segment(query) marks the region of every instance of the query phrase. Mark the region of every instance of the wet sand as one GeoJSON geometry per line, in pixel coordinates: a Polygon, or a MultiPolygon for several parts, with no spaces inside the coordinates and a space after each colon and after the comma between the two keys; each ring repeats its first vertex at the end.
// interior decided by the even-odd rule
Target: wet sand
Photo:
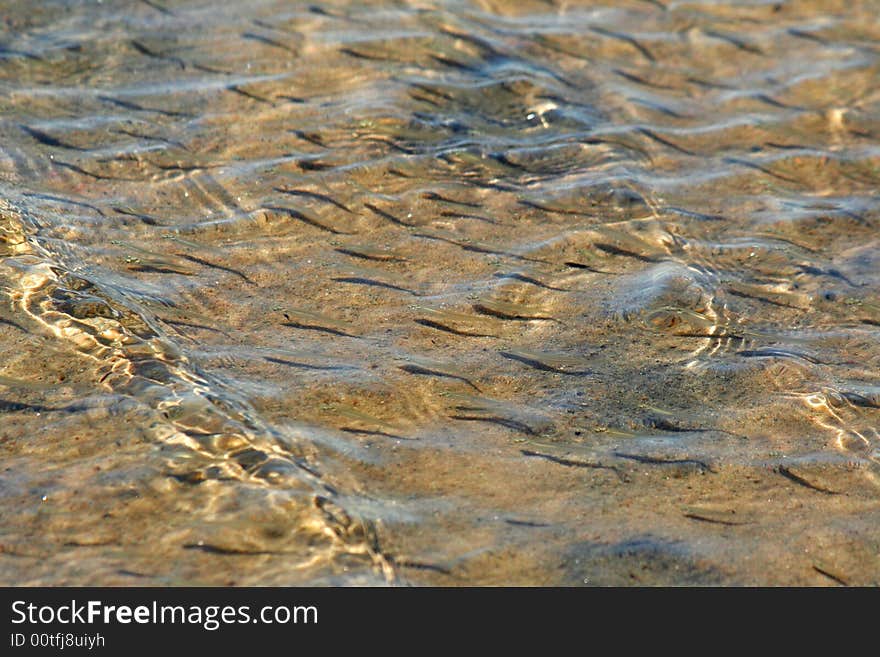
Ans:
{"type": "Polygon", "coordinates": [[[877,3],[467,2],[362,3],[186,2],[1,3],[0,109],[0,583],[16,585],[874,585],[880,582],[880,353],[877,3]]]}

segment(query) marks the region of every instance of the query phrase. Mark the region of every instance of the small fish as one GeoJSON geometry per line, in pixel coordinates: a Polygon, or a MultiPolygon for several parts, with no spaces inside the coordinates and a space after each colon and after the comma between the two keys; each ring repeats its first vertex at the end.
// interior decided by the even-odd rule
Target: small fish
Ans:
{"type": "Polygon", "coordinates": [[[365,207],[375,214],[397,225],[408,227],[415,227],[415,224],[402,221],[392,214],[370,203],[364,203],[364,207],[365,207]]]}
{"type": "Polygon", "coordinates": [[[326,147],[326,144],[319,134],[315,133],[307,133],[301,130],[296,129],[289,131],[293,134],[304,141],[320,147],[326,147]]]}
{"type": "Polygon", "coordinates": [[[0,46],[0,57],[13,56],[23,57],[23,58],[38,62],[43,61],[42,57],[26,51],[15,50],[0,46]]]}
{"type": "Polygon", "coordinates": [[[268,356],[264,356],[264,360],[268,362],[289,367],[317,371],[348,371],[356,368],[344,365],[320,365],[299,360],[293,360],[268,356]]]}
{"type": "Polygon", "coordinates": [[[452,419],[495,424],[512,430],[530,435],[538,435],[553,427],[546,416],[521,405],[517,405],[499,400],[469,393],[447,391],[442,396],[452,402],[454,413],[448,416],[452,419]]]}
{"type": "Polygon", "coordinates": [[[58,139],[42,131],[22,124],[20,127],[32,137],[39,142],[45,145],[60,148],[71,150],[82,151],[87,150],[80,147],[69,144],[58,139]]]}
{"type": "Polygon", "coordinates": [[[852,287],[860,287],[854,283],[843,273],[836,269],[824,269],[808,265],[802,264],[797,267],[804,273],[817,276],[824,276],[840,280],[852,287]]]}
{"type": "Polygon", "coordinates": [[[51,161],[51,165],[64,168],[97,180],[112,180],[134,182],[139,181],[135,178],[129,178],[99,174],[87,170],[77,165],[72,164],[55,159],[51,161]]]}
{"type": "Polygon", "coordinates": [[[102,216],[105,216],[103,211],[97,206],[84,202],[53,195],[38,193],[24,192],[22,196],[35,198],[86,208],[91,210],[102,216]]]}
{"type": "Polygon", "coordinates": [[[534,435],[538,433],[534,428],[522,421],[499,415],[464,415],[460,413],[448,416],[455,420],[495,424],[517,432],[524,433],[528,435],[534,435]]]}
{"type": "Polygon", "coordinates": [[[569,208],[565,208],[557,206],[551,206],[547,204],[529,200],[527,199],[518,199],[518,204],[536,209],[548,213],[568,215],[588,217],[594,216],[590,213],[569,208]]]}
{"type": "Polygon", "coordinates": [[[596,242],[592,246],[602,251],[611,255],[630,257],[648,263],[657,263],[662,261],[662,258],[640,254],[640,253],[616,246],[611,244],[596,242]]]}
{"type": "Polygon", "coordinates": [[[484,301],[473,305],[474,310],[483,314],[490,315],[503,319],[520,320],[538,320],[557,321],[554,317],[548,316],[544,310],[540,308],[500,301],[484,301]]]}
{"type": "Polygon", "coordinates": [[[508,349],[500,352],[501,356],[522,362],[538,369],[573,375],[580,375],[590,373],[587,363],[582,357],[574,356],[565,353],[536,351],[524,349],[508,349]]]}
{"type": "Polygon", "coordinates": [[[627,453],[616,451],[612,454],[618,458],[649,465],[668,465],[693,466],[702,471],[713,471],[713,466],[709,463],[701,460],[689,458],[666,458],[666,457],[627,453]]]}
{"type": "Polygon", "coordinates": [[[717,328],[715,320],[701,313],[690,309],[671,306],[667,306],[658,309],[647,314],[644,319],[645,323],[653,327],[676,327],[684,325],[688,327],[699,329],[709,334],[712,331],[717,328]]]}
{"type": "Polygon", "coordinates": [[[115,98],[103,95],[97,97],[103,101],[130,110],[157,113],[165,116],[192,119],[193,115],[187,113],[176,111],[163,109],[159,109],[143,106],[136,103],[115,98]]]}
{"type": "Polygon", "coordinates": [[[704,30],[704,33],[708,36],[724,41],[732,45],[738,49],[748,53],[761,55],[765,54],[758,47],[746,42],[740,38],[724,33],[713,30],[704,30]]]}
{"type": "Polygon", "coordinates": [[[487,321],[486,319],[472,314],[462,313],[446,310],[440,310],[424,306],[411,306],[412,309],[435,319],[444,321],[466,323],[474,323],[486,325],[487,321]]]}
{"type": "Polygon", "coordinates": [[[499,222],[491,218],[480,215],[459,212],[457,211],[441,211],[438,216],[444,217],[448,217],[456,219],[467,219],[479,221],[490,224],[497,225],[499,222]]]}
{"type": "Polygon", "coordinates": [[[0,399],[0,413],[11,412],[16,412],[29,410],[37,413],[57,410],[61,410],[54,407],[50,407],[38,404],[32,404],[4,399],[0,399]]]}
{"type": "Polygon", "coordinates": [[[570,289],[557,287],[544,283],[538,279],[516,272],[511,273],[496,273],[495,277],[503,279],[507,278],[516,280],[550,290],[564,292],[572,291],[570,289]]]}
{"type": "Polygon", "coordinates": [[[114,206],[113,209],[116,213],[137,218],[147,225],[156,226],[162,225],[158,219],[145,213],[139,212],[135,209],[127,206],[114,206]]]}
{"type": "Polygon", "coordinates": [[[359,276],[338,276],[331,279],[335,282],[346,283],[357,285],[362,285],[372,287],[383,288],[399,292],[403,292],[415,296],[420,296],[417,292],[411,289],[388,283],[382,281],[374,278],[359,276]]]}
{"type": "Polygon", "coordinates": [[[506,518],[505,521],[508,524],[515,526],[537,528],[547,527],[552,526],[548,523],[538,522],[534,521],[518,520],[519,519],[506,518]]]}
{"type": "Polygon", "coordinates": [[[482,332],[491,322],[485,318],[476,315],[444,310],[439,310],[422,306],[412,306],[412,309],[417,311],[421,314],[427,316],[428,320],[417,320],[417,322],[452,332],[457,334],[484,337],[495,337],[490,334],[469,332],[472,328],[482,332]]]}
{"type": "Polygon", "coordinates": [[[653,411],[653,412],[668,416],[673,416],[674,414],[673,412],[654,406],[647,404],[641,404],[640,407],[644,409],[653,411]]]}
{"type": "Polygon", "coordinates": [[[433,54],[429,56],[435,61],[441,64],[464,72],[475,73],[481,73],[480,68],[479,67],[452,59],[443,55],[437,55],[433,54]]]}
{"type": "Polygon", "coordinates": [[[186,145],[179,141],[169,139],[162,137],[140,133],[130,130],[119,128],[120,129],[111,130],[111,132],[124,135],[138,139],[142,139],[150,141],[157,141],[179,149],[188,152],[189,150],[186,145]]]}
{"type": "Polygon", "coordinates": [[[490,412],[504,411],[511,410],[505,403],[498,400],[467,393],[448,392],[443,395],[455,404],[455,409],[460,410],[490,412]]]}
{"type": "Polygon", "coordinates": [[[414,82],[410,84],[414,88],[447,101],[453,101],[455,100],[454,96],[426,83],[414,82]]]}
{"type": "MultiPolygon", "coordinates": [[[[713,431],[712,429],[682,426],[676,421],[660,417],[646,417],[643,421],[647,427],[661,431],[676,433],[705,432],[713,431]]],[[[661,410],[660,413],[671,417],[674,415],[661,410]]],[[[731,433],[724,430],[718,429],[714,430],[723,433],[731,433]]]]}
{"type": "Polygon", "coordinates": [[[778,466],[776,469],[779,474],[793,482],[812,490],[829,495],[836,495],[841,492],[836,490],[827,482],[815,474],[804,468],[795,465],[778,466]]]}
{"type": "Polygon", "coordinates": [[[807,344],[813,342],[815,338],[792,335],[767,333],[748,329],[740,325],[729,323],[714,324],[718,320],[713,320],[706,316],[693,310],[673,307],[665,307],[648,314],[645,318],[646,323],[656,328],[667,327],[665,328],[680,327],[672,335],[683,337],[726,339],[744,340],[748,337],[767,342],[784,342],[802,344],[807,344]],[[684,327],[690,326],[695,330],[690,330],[684,327]]]}
{"type": "Polygon", "coordinates": [[[834,569],[820,563],[821,564],[813,564],[813,570],[823,576],[827,578],[841,586],[850,586],[848,579],[837,573],[835,573],[834,569]]]}
{"type": "Polygon", "coordinates": [[[344,264],[339,267],[340,273],[356,277],[383,282],[391,282],[392,286],[405,291],[411,292],[408,286],[412,283],[411,279],[395,272],[383,270],[377,270],[359,266],[352,264],[344,264]]]}
{"type": "Polygon", "coordinates": [[[198,250],[202,250],[218,254],[223,252],[221,249],[204,244],[185,239],[173,233],[167,233],[160,236],[164,239],[168,239],[186,247],[198,250]]]}
{"type": "Polygon", "coordinates": [[[291,189],[276,187],[275,191],[289,195],[315,199],[332,205],[348,213],[352,213],[352,211],[346,206],[331,197],[332,196],[306,190],[291,189]]]}
{"type": "Polygon", "coordinates": [[[225,87],[226,90],[261,103],[269,104],[273,104],[272,100],[263,97],[248,91],[242,89],[240,85],[233,84],[225,87]]]}
{"type": "Polygon", "coordinates": [[[263,210],[278,212],[299,220],[305,223],[315,227],[323,231],[338,235],[350,234],[325,224],[310,216],[300,211],[280,206],[264,206],[263,210]]]}
{"type": "Polygon", "coordinates": [[[396,363],[400,370],[413,374],[418,374],[430,376],[445,377],[463,382],[478,392],[480,392],[479,388],[468,378],[461,373],[460,370],[449,364],[410,356],[403,361],[396,363]]]}
{"type": "Polygon", "coordinates": [[[855,392],[842,392],[841,394],[844,399],[852,405],[867,408],[880,408],[880,402],[876,399],[870,398],[855,392]]]}
{"type": "Polygon", "coordinates": [[[674,90],[676,87],[656,83],[647,79],[621,69],[614,69],[613,72],[623,78],[635,83],[653,88],[665,90],[674,90]]]}
{"type": "Polygon", "coordinates": [[[139,0],[144,4],[165,15],[172,16],[175,14],[165,7],[151,0],[139,0]]]}
{"type": "Polygon", "coordinates": [[[285,50],[293,54],[297,54],[295,49],[279,41],[251,32],[245,32],[240,36],[244,39],[252,40],[285,50]]]}
{"type": "Polygon", "coordinates": [[[319,313],[298,309],[286,309],[283,314],[293,325],[305,328],[315,328],[328,330],[335,333],[349,336],[353,335],[351,325],[347,323],[319,313]]]}
{"type": "Polygon", "coordinates": [[[525,449],[519,450],[523,456],[541,458],[557,464],[569,467],[576,467],[600,469],[607,469],[613,471],[622,477],[616,467],[605,465],[598,461],[590,459],[582,459],[577,457],[563,456],[559,456],[541,451],[536,451],[525,449]]]}
{"type": "Polygon", "coordinates": [[[437,321],[426,319],[415,319],[415,323],[431,328],[453,334],[454,335],[472,337],[498,337],[492,333],[479,332],[475,330],[457,328],[437,321]]]}
{"type": "Polygon", "coordinates": [[[691,519],[709,523],[730,526],[736,526],[749,524],[750,520],[741,515],[737,516],[736,510],[723,508],[715,508],[703,506],[686,506],[682,508],[683,516],[691,519]]]}
{"type": "Polygon", "coordinates": [[[594,461],[597,457],[596,450],[590,448],[584,445],[575,443],[553,443],[542,440],[530,439],[522,443],[527,447],[543,453],[558,457],[573,457],[578,456],[585,461],[594,461]]]}
{"type": "Polygon", "coordinates": [[[668,139],[660,136],[654,132],[646,128],[638,128],[637,131],[652,140],[660,144],[668,147],[676,151],[686,155],[695,156],[698,154],[693,151],[689,150],[676,144],[668,139]]]}
{"type": "Polygon", "coordinates": [[[724,157],[722,161],[729,164],[736,164],[741,166],[759,171],[767,175],[790,183],[801,184],[798,180],[779,174],[766,167],[741,158],[731,157],[724,157]]]}
{"type": "Polygon", "coordinates": [[[780,292],[769,290],[765,287],[758,285],[730,281],[726,283],[725,289],[728,293],[738,297],[752,299],[777,306],[790,308],[798,310],[809,310],[809,304],[804,297],[804,295],[786,292],[780,292]],[[797,303],[802,300],[805,303],[797,303]]]}
{"type": "Polygon", "coordinates": [[[179,160],[174,162],[168,162],[150,161],[149,164],[163,171],[174,171],[190,173],[199,173],[204,172],[209,169],[214,169],[219,168],[223,165],[218,164],[194,163],[184,163],[179,160]]]}
{"type": "Polygon", "coordinates": [[[491,245],[477,241],[465,238],[457,234],[444,231],[435,230],[431,232],[412,233],[413,237],[418,237],[426,239],[442,241],[458,246],[464,250],[469,251],[494,255],[502,255],[522,260],[538,262],[547,262],[547,261],[531,258],[507,251],[503,250],[491,245]]]}
{"type": "Polygon", "coordinates": [[[663,210],[684,216],[695,218],[702,221],[723,221],[724,217],[720,215],[716,215],[697,212],[692,210],[671,206],[666,206],[663,210]]]}
{"type": "Polygon", "coordinates": [[[391,431],[398,431],[397,427],[379,418],[361,411],[354,406],[349,404],[336,403],[329,405],[329,410],[342,417],[359,422],[378,427],[391,431]]]}
{"type": "MultiPolygon", "coordinates": [[[[601,434],[615,438],[628,439],[648,437],[652,437],[656,434],[650,433],[643,433],[608,427],[601,427],[601,434]]],[[[595,431],[600,432],[598,427],[595,431]]]]}
{"type": "Polygon", "coordinates": [[[137,256],[126,256],[125,261],[128,265],[128,269],[135,271],[152,271],[160,273],[174,273],[191,276],[196,274],[195,270],[176,256],[170,257],[164,254],[155,253],[129,243],[116,240],[110,242],[134,252],[137,256]]]}
{"type": "Polygon", "coordinates": [[[358,246],[354,247],[340,247],[335,249],[337,252],[354,257],[368,260],[381,261],[392,261],[403,262],[407,259],[395,251],[365,246],[358,246]]]}
{"type": "Polygon", "coordinates": [[[619,275],[619,272],[612,272],[610,271],[597,269],[591,266],[584,263],[573,261],[567,261],[562,264],[568,267],[592,272],[593,273],[597,273],[611,275],[619,275]]]}
{"type": "Polygon", "coordinates": [[[822,362],[809,355],[793,351],[781,349],[765,348],[767,349],[750,350],[738,351],[737,355],[745,357],[766,358],[792,358],[806,361],[812,364],[822,364],[822,362]]]}
{"type": "Polygon", "coordinates": [[[140,53],[148,57],[160,60],[169,61],[178,65],[181,69],[185,69],[186,65],[183,60],[175,56],[165,55],[152,50],[138,41],[131,40],[132,47],[140,53]]]}
{"type": "MultiPolygon", "coordinates": [[[[222,330],[206,324],[183,320],[159,317],[159,319],[165,323],[172,326],[179,326],[208,331],[221,334],[227,337],[231,337],[229,334],[222,330]]],[[[184,335],[192,341],[196,343],[196,340],[190,336],[184,333],[184,335]]]]}
{"type": "Polygon", "coordinates": [[[634,38],[626,34],[613,31],[596,26],[594,26],[589,29],[595,33],[614,39],[622,41],[629,44],[644,56],[648,61],[652,62],[656,61],[655,58],[649,50],[634,38]]]}
{"type": "Polygon", "coordinates": [[[238,277],[247,283],[253,285],[255,284],[248,276],[241,271],[237,269],[216,263],[211,262],[199,257],[187,254],[178,254],[178,257],[185,259],[200,265],[232,274],[238,277]]]}
{"type": "Polygon", "coordinates": [[[827,45],[828,43],[827,39],[824,39],[816,35],[810,33],[806,31],[795,28],[790,28],[785,31],[793,36],[804,39],[819,43],[823,45],[827,45]]]}
{"type": "Polygon", "coordinates": [[[481,204],[477,203],[462,201],[443,196],[435,192],[426,191],[421,194],[422,198],[455,205],[459,205],[464,207],[476,209],[481,208],[481,204]]]}
{"type": "Polygon", "coordinates": [[[616,473],[623,479],[623,476],[617,467],[603,463],[599,454],[592,449],[583,445],[575,444],[561,444],[531,439],[525,441],[526,448],[519,450],[524,456],[541,458],[563,466],[609,470],[616,473]]]}
{"type": "Polygon", "coordinates": [[[350,48],[341,48],[337,51],[354,58],[359,59],[370,61],[389,61],[389,59],[360,52],[350,48]]]}
{"type": "Polygon", "coordinates": [[[172,324],[178,324],[186,326],[192,326],[196,328],[203,328],[229,335],[224,331],[216,327],[217,323],[217,319],[198,312],[191,309],[183,309],[172,306],[147,298],[139,299],[139,304],[149,309],[161,321],[172,324]]]}

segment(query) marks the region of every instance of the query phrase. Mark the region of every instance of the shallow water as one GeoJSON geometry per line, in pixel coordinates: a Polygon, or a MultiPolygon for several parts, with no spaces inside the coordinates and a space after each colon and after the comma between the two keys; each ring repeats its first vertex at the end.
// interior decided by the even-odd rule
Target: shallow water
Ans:
{"type": "Polygon", "coordinates": [[[880,244],[877,193],[880,176],[880,5],[876,2],[402,2],[14,1],[0,1],[0,497],[0,582],[7,584],[213,585],[372,584],[880,584],[880,244]]]}

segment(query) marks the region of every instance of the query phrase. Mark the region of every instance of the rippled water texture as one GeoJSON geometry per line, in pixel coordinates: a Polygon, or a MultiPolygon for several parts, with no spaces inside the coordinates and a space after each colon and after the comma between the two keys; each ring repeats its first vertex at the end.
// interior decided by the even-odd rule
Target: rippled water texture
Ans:
{"type": "Polygon", "coordinates": [[[3,2],[0,8],[0,582],[5,584],[226,585],[344,584],[877,584],[880,580],[880,215],[877,198],[880,175],[880,2],[505,2],[500,0],[327,3],[184,0],[3,2]]]}

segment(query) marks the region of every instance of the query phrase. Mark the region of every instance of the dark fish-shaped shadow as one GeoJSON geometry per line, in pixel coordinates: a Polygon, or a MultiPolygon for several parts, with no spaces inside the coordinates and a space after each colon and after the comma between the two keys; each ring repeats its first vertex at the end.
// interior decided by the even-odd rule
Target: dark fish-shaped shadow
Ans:
{"type": "Polygon", "coordinates": [[[497,336],[490,334],[467,331],[453,328],[432,320],[420,319],[415,319],[415,323],[419,324],[426,327],[431,328],[460,336],[469,337],[497,337],[497,336]]]}
{"type": "Polygon", "coordinates": [[[296,310],[290,309],[282,314],[289,321],[281,325],[297,328],[322,332],[340,336],[358,338],[358,336],[351,333],[351,327],[346,323],[321,314],[303,310],[296,310]]]}
{"type": "Polygon", "coordinates": [[[370,286],[375,287],[379,287],[396,291],[404,292],[414,296],[419,296],[419,293],[413,290],[367,277],[351,276],[353,277],[336,277],[332,278],[333,281],[354,284],[370,286]]]}
{"type": "Polygon", "coordinates": [[[586,376],[593,373],[590,369],[583,367],[583,363],[577,363],[576,359],[571,358],[571,365],[567,364],[550,354],[544,354],[522,350],[510,350],[499,352],[502,357],[522,363],[532,368],[544,371],[572,376],[586,376]]]}
{"type": "Polygon", "coordinates": [[[397,366],[403,371],[412,374],[447,378],[461,381],[480,393],[480,390],[474,383],[464,376],[426,366],[408,363],[397,366]]]}

